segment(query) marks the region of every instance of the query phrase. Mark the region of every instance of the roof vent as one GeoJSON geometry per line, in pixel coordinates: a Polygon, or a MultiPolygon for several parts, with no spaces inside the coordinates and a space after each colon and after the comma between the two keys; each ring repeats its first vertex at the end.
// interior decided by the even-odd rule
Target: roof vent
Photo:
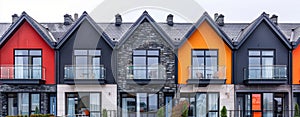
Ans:
{"type": "Polygon", "coordinates": [[[64,25],[69,25],[73,23],[73,20],[71,15],[67,14],[65,14],[64,17],[64,25]]]}
{"type": "Polygon", "coordinates": [[[122,16],[120,14],[116,14],[115,17],[115,26],[120,26],[122,23],[122,16]]]}
{"type": "MultiPolygon", "coordinates": [[[[224,26],[224,15],[221,14],[218,16],[217,17],[215,20],[216,23],[220,26],[224,26]]],[[[215,16],[216,18],[216,13],[215,16]]]]}
{"type": "Polygon", "coordinates": [[[16,14],[13,14],[12,17],[12,23],[15,23],[19,18],[20,17],[16,14]]]}
{"type": "Polygon", "coordinates": [[[171,14],[170,13],[167,17],[167,23],[169,26],[173,26],[174,24],[173,19],[173,15],[171,14]]]}
{"type": "Polygon", "coordinates": [[[272,22],[277,25],[278,23],[278,16],[274,14],[273,14],[270,19],[271,19],[272,22]]]}

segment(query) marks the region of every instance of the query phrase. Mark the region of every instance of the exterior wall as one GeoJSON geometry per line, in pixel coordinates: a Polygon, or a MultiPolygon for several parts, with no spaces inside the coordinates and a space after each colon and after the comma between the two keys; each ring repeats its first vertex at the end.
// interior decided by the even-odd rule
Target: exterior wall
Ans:
{"type": "Polygon", "coordinates": [[[189,78],[190,73],[189,68],[191,65],[191,59],[192,61],[191,54],[193,49],[218,49],[218,65],[221,66],[225,66],[226,68],[226,84],[231,84],[232,75],[232,52],[231,50],[226,44],[223,40],[216,32],[207,21],[204,21],[198,28],[184,44],[178,50],[178,83],[181,84],[186,84],[186,82],[189,78]]]}
{"type": "Polygon", "coordinates": [[[110,110],[117,110],[117,85],[111,85],[113,84],[105,85],[66,85],[60,84],[62,85],[57,85],[57,115],[60,116],[65,115],[66,110],[66,94],[64,93],[69,92],[101,92],[101,110],[105,109],[110,110]]]}
{"type": "MultiPolygon", "coordinates": [[[[144,21],[144,22],[140,24],[138,28],[133,33],[129,38],[117,51],[117,73],[119,85],[123,83],[127,84],[126,83],[125,78],[126,80],[127,67],[132,64],[132,54],[133,50],[138,49],[159,49],[160,51],[160,64],[164,66],[166,70],[166,81],[175,81],[175,54],[171,47],[170,46],[162,37],[152,26],[149,22],[144,21]]],[[[171,84],[170,83],[171,87],[175,87],[175,84],[171,84]]]]}
{"type": "MultiPolygon", "coordinates": [[[[243,84],[244,77],[243,70],[244,68],[248,66],[248,50],[251,49],[271,49],[275,50],[275,55],[274,53],[275,58],[274,63],[276,65],[287,65],[287,73],[289,70],[289,51],[288,49],[277,35],[268,25],[264,20],[252,33],[239,49],[235,51],[235,55],[234,62],[235,60],[234,69],[234,83],[237,84],[243,84]]],[[[288,74],[288,79],[290,79],[290,74],[288,74]]]]}
{"type": "Polygon", "coordinates": [[[50,94],[56,93],[56,85],[0,85],[0,108],[1,106],[0,113],[0,117],[3,116],[3,117],[7,116],[8,112],[7,108],[8,106],[8,100],[7,93],[40,93],[40,104],[41,108],[40,109],[41,113],[46,114],[48,114],[50,110],[49,103],[49,94],[52,93],[50,94]]]}
{"type": "Polygon", "coordinates": [[[55,84],[55,61],[54,56],[55,52],[54,51],[45,41],[34,29],[27,21],[24,21],[24,22],[17,30],[8,40],[2,47],[0,50],[0,64],[3,65],[14,65],[14,49],[41,49],[42,51],[42,65],[45,69],[45,76],[46,84],[55,84]]]}
{"type": "MultiPolygon", "coordinates": [[[[138,93],[146,92],[157,93],[159,96],[158,102],[159,108],[163,106],[165,101],[164,96],[168,94],[173,96],[176,91],[175,76],[175,55],[174,51],[171,47],[156,30],[152,26],[149,22],[145,21],[140,24],[132,34],[116,52],[117,59],[116,60],[117,73],[119,90],[118,99],[118,105],[121,106],[121,98],[120,94],[125,92],[130,93],[135,93],[140,92],[138,93]],[[165,67],[166,73],[166,79],[161,81],[161,84],[157,85],[151,84],[151,80],[148,85],[130,84],[126,84],[126,79],[127,67],[132,64],[132,53],[134,49],[160,49],[160,59],[159,61],[162,66],[165,67]]],[[[119,115],[121,115],[121,111],[118,111],[119,115]]]]}
{"type": "Polygon", "coordinates": [[[293,81],[292,79],[292,84],[300,84],[300,73],[299,75],[300,69],[300,62],[299,64],[300,56],[300,46],[297,47],[297,48],[293,50],[292,55],[292,77],[293,81]]]}
{"type": "Polygon", "coordinates": [[[106,70],[106,83],[111,84],[115,83],[114,76],[113,78],[111,67],[112,60],[111,59],[112,49],[103,38],[94,28],[87,20],[86,20],[82,22],[82,23],[79,27],[79,28],[75,30],[71,36],[66,41],[61,47],[59,50],[59,55],[58,60],[59,58],[59,62],[57,73],[58,73],[59,83],[63,83],[64,81],[64,69],[65,65],[75,65],[75,62],[73,58],[73,50],[78,49],[101,49],[101,64],[105,66],[106,70]]]}

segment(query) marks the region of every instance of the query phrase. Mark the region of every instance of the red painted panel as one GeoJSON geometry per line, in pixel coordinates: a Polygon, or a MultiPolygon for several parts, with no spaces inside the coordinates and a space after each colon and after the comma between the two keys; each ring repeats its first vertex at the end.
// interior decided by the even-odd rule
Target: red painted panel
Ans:
{"type": "Polygon", "coordinates": [[[26,20],[8,40],[3,46],[0,50],[0,64],[3,65],[13,65],[14,63],[14,50],[17,49],[41,49],[42,51],[42,64],[45,69],[45,74],[46,84],[55,84],[55,57],[55,53],[54,51],[45,41],[34,29],[26,20]]]}

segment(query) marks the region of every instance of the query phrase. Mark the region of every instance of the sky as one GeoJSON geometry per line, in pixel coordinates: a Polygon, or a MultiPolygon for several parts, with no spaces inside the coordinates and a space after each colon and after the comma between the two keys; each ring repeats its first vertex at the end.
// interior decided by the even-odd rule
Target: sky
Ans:
{"type": "Polygon", "coordinates": [[[11,15],[15,13],[19,15],[24,11],[39,22],[63,22],[63,15],[67,13],[72,15],[77,12],[80,16],[86,10],[96,22],[110,22],[114,21],[114,15],[118,13],[122,15],[123,22],[134,22],[141,15],[143,11],[147,10],[150,15],[158,22],[165,22],[167,14],[174,14],[174,22],[196,22],[205,11],[209,13],[213,17],[214,12],[225,15],[225,23],[247,23],[251,22],[263,12],[270,14],[270,16],[274,14],[278,15],[279,23],[300,23],[300,8],[299,10],[300,0],[0,0],[0,22],[11,22],[11,15]]]}

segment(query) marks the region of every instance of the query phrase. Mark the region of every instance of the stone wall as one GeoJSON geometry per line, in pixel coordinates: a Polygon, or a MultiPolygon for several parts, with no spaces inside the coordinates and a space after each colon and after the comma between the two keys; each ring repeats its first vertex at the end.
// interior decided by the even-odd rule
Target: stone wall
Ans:
{"type": "Polygon", "coordinates": [[[48,113],[49,113],[49,94],[51,93],[55,93],[56,91],[56,85],[0,85],[0,107],[2,107],[0,110],[0,117],[5,117],[8,113],[8,93],[39,93],[40,95],[40,112],[45,114],[48,113]]]}

